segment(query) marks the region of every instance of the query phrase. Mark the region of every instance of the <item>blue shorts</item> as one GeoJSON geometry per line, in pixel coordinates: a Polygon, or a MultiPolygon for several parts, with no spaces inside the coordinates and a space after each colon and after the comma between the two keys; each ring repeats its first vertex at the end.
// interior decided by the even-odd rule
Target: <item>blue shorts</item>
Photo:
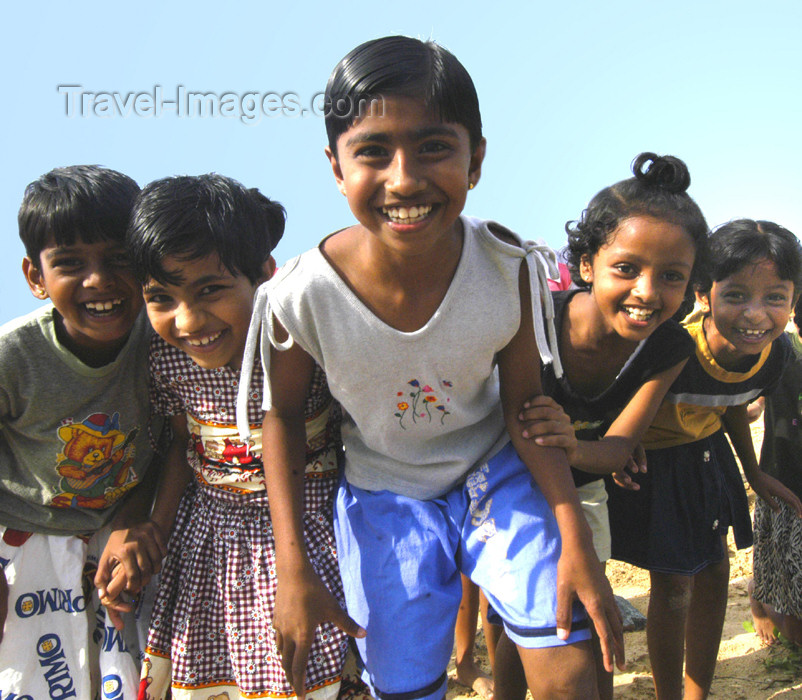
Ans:
{"type": "Polygon", "coordinates": [[[491,605],[498,612],[511,639],[524,648],[542,648],[574,643],[591,638],[585,611],[577,604],[570,638],[565,642],[556,636],[556,575],[561,546],[558,528],[551,509],[510,442],[496,456],[470,473],[465,483],[437,499],[421,501],[385,491],[364,491],[343,481],[337,499],[335,522],[339,561],[349,615],[367,631],[367,637],[356,641],[376,696],[388,700],[443,698],[446,686],[446,670],[453,648],[454,628],[461,597],[461,572],[470,577],[485,593],[491,605]]]}

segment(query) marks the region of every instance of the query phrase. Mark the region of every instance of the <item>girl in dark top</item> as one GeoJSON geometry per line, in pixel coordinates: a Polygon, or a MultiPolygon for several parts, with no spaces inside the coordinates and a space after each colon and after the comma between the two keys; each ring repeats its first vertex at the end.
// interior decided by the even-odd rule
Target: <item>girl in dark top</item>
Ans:
{"type": "Polygon", "coordinates": [[[639,491],[610,490],[609,508],[613,558],[650,570],[650,599],[646,632],[657,698],[697,700],[707,697],[713,678],[727,603],[729,568],[726,538],[731,525],[737,549],[753,544],[748,504],[741,474],[724,432],[728,435],[752,490],[775,511],[783,500],[802,515],[802,503],[786,486],[760,469],[753,448],[746,404],[774,390],[790,355],[790,345],[783,333],[802,284],[802,248],[794,234],[772,222],[742,219],[730,222],[716,229],[708,238],[709,257],[696,288],[698,310],[682,322],[698,346],[665,397],[643,439],[649,471],[635,476],[639,491]]]}
{"type": "MultiPolygon", "coordinates": [[[[673,318],[685,303],[708,226],[698,206],[686,192],[690,179],[685,163],[675,157],[643,153],[633,162],[633,177],[598,192],[578,221],[567,224],[569,238],[568,261],[577,289],[554,293],[555,320],[564,375],[558,379],[551,368],[542,366],[543,389],[570,417],[576,439],[568,442],[568,455],[585,514],[592,529],[597,553],[602,563],[610,557],[610,535],[603,475],[623,471],[666,392],[693,351],[693,341],[673,318]]],[[[541,424],[527,424],[523,434],[546,446],[562,444],[560,436],[534,436],[552,427],[545,421],[541,424]]],[[[543,416],[554,407],[542,396],[529,402],[530,409],[522,415],[527,421],[543,416]]],[[[612,676],[597,662],[601,697],[612,697],[612,676]]],[[[497,665],[504,656],[507,642],[502,642],[497,653],[497,665]]]]}
{"type": "MultiPolygon", "coordinates": [[[[790,506],[781,501],[778,511],[773,510],[764,500],[756,501],[754,521],[753,581],[749,584],[750,600],[755,631],[765,643],[774,643],[779,631],[786,639],[802,645],[802,521],[790,506]]],[[[765,430],[760,459],[760,469],[778,479],[802,499],[802,431],[799,426],[802,419],[802,340],[800,334],[802,319],[802,304],[798,299],[794,311],[795,329],[785,332],[793,348],[793,356],[783,375],[782,381],[775,391],[767,397],[764,422],[765,430]]]]}

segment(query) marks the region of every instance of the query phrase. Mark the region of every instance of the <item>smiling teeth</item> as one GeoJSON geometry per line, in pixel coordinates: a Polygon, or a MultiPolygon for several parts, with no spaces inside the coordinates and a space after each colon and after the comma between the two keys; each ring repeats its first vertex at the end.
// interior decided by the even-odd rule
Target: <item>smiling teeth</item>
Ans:
{"type": "Polygon", "coordinates": [[[761,337],[769,331],[764,330],[740,329],[739,328],[739,332],[747,336],[756,337],[761,337]]]}
{"type": "Polygon", "coordinates": [[[655,311],[651,310],[633,307],[624,307],[625,312],[632,318],[637,321],[645,321],[649,319],[654,315],[655,311]]]}
{"type": "Polygon", "coordinates": [[[395,223],[416,223],[424,219],[432,211],[432,205],[419,205],[421,206],[403,207],[382,207],[383,213],[395,223]]]}
{"type": "Polygon", "coordinates": [[[187,339],[186,342],[190,345],[196,347],[200,347],[205,346],[213,342],[219,338],[222,334],[222,332],[219,332],[213,335],[198,339],[187,339]]]}
{"type": "Polygon", "coordinates": [[[109,311],[123,303],[123,299],[115,299],[102,302],[86,302],[85,306],[89,311],[100,312],[109,311]]]}

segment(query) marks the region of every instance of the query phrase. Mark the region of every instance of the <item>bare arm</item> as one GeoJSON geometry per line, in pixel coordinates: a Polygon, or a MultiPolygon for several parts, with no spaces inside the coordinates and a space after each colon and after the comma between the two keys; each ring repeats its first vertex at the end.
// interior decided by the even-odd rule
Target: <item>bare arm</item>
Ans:
{"type": "Polygon", "coordinates": [[[722,417],[723,424],[732,442],[733,447],[741,463],[745,476],[750,483],[760,470],[758,464],[751,436],[747,414],[747,405],[729,407],[722,417]]]}
{"type": "Polygon", "coordinates": [[[518,419],[521,408],[529,397],[541,394],[540,371],[534,333],[526,266],[522,265],[519,281],[521,308],[521,324],[514,338],[499,355],[502,405],[508,430],[517,452],[529,469],[554,513],[562,539],[562,550],[558,570],[557,627],[562,636],[567,636],[571,622],[571,604],[575,595],[583,603],[598,632],[608,670],[612,671],[614,659],[623,665],[623,633],[621,619],[610,587],[593,549],[590,530],[583,515],[564,450],[540,446],[522,436],[518,419]]]}
{"type": "Polygon", "coordinates": [[[789,489],[776,479],[765,473],[759,467],[755,453],[749,425],[748,405],[729,407],[723,417],[723,423],[742,466],[745,475],[750,485],[757,495],[764,500],[775,512],[780,508],[777,499],[785,501],[796,513],[798,517],[802,517],[802,504],[797,496],[789,489]]]}
{"type": "Polygon", "coordinates": [[[115,520],[112,533],[99,561],[95,581],[101,600],[109,611],[110,617],[118,629],[122,626],[122,621],[117,611],[129,610],[131,606],[119,597],[123,590],[136,594],[147,582],[152,574],[158,572],[166,552],[167,544],[181,497],[190,477],[190,471],[186,461],[186,448],[188,437],[185,415],[171,418],[173,435],[159,480],[159,484],[152,512],[148,518],[152,501],[152,488],[145,499],[140,494],[130,507],[128,502],[115,520]]]}
{"type": "Polygon", "coordinates": [[[306,440],[304,406],[314,368],[313,359],[295,343],[289,350],[278,352],[272,349],[270,378],[273,406],[265,416],[263,426],[263,457],[276,549],[277,592],[273,620],[277,643],[285,673],[299,699],[304,698],[307,661],[317,626],[322,622],[330,621],[352,636],[364,636],[365,632],[346,614],[313,569],[305,546],[302,520],[306,440]]]}
{"type": "Polygon", "coordinates": [[[574,466],[591,473],[606,474],[618,471],[625,466],[654,418],[669,388],[680,373],[687,361],[684,361],[646,381],[637,391],[607,431],[602,439],[597,441],[579,441],[579,446],[572,462],[574,466]]]}
{"type": "Polygon", "coordinates": [[[169,448],[163,477],[160,483],[151,518],[167,537],[171,532],[182,495],[191,477],[191,470],[187,462],[186,455],[187,444],[189,440],[189,432],[187,427],[186,416],[182,414],[171,418],[173,437],[169,448]]]}
{"type": "Polygon", "coordinates": [[[617,472],[627,466],[643,435],[651,423],[666,393],[687,362],[686,360],[650,378],[639,388],[600,440],[576,440],[573,446],[561,434],[561,424],[554,420],[538,423],[538,418],[547,411],[551,414],[556,403],[546,397],[534,397],[527,401],[520,415],[524,437],[534,439],[537,444],[547,446],[561,446],[566,447],[570,464],[586,472],[601,475],[617,472]]]}

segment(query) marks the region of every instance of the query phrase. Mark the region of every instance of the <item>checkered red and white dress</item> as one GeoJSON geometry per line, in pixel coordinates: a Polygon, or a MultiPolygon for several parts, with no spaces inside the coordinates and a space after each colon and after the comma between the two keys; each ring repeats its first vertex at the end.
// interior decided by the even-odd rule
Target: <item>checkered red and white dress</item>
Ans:
{"type": "MultiPolygon", "coordinates": [[[[271,628],[276,586],[274,541],[262,469],[260,441],[262,366],[254,367],[248,415],[254,429],[250,446],[242,445],[234,420],[238,373],[228,368],[202,369],[183,353],[156,337],[151,346],[150,365],[154,410],[165,415],[187,414],[190,439],[186,455],[195,475],[180,504],[151,620],[139,698],[162,700],[170,689],[174,700],[221,698],[288,698],[294,695],[281,667],[271,628]]],[[[324,373],[317,367],[306,403],[307,431],[307,458],[304,527],[307,548],[317,573],[339,600],[343,601],[332,523],[332,501],[336,486],[339,449],[339,408],[331,399],[324,373]]],[[[307,669],[308,698],[327,700],[337,697],[347,644],[344,634],[331,624],[319,626],[307,669]]]]}

